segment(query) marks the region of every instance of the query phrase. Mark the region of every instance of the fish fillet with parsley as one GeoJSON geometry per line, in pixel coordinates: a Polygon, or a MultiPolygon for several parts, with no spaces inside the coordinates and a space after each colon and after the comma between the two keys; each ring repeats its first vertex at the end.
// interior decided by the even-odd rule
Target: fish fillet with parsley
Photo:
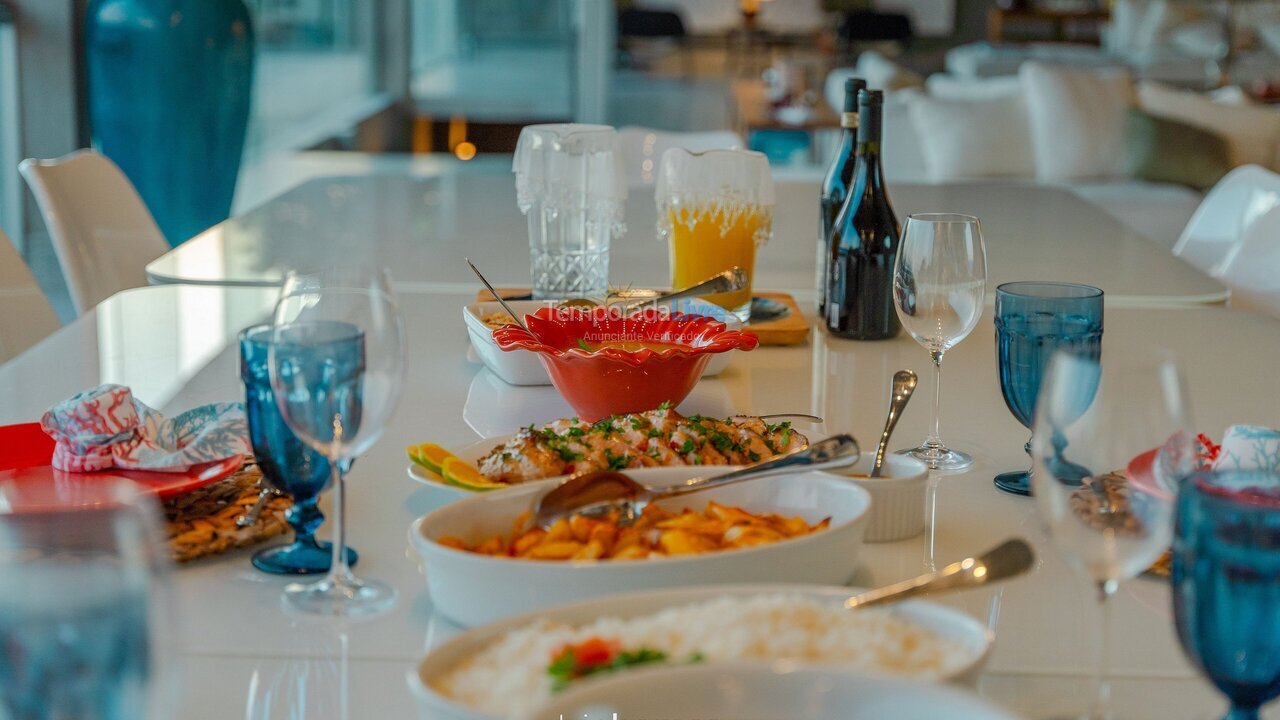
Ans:
{"type": "Polygon", "coordinates": [[[540,428],[531,425],[523,429],[506,444],[495,448],[477,463],[481,472],[488,480],[513,484],[589,470],[702,465],[746,465],[807,446],[807,438],[791,428],[790,423],[769,424],[757,418],[745,417],[724,420],[694,415],[685,417],[666,406],[652,411],[616,416],[590,424],[575,418],[558,420],[540,428]]]}

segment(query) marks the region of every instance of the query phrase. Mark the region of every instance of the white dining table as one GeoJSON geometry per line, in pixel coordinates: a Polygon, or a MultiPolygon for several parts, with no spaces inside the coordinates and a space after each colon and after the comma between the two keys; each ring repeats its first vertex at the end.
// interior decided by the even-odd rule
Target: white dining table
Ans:
{"type": "MultiPolygon", "coordinates": [[[[407,680],[426,651],[460,631],[433,611],[421,566],[406,537],[410,522],[441,504],[437,496],[407,476],[404,446],[429,440],[452,448],[476,441],[475,426],[491,435],[565,414],[565,407],[549,388],[509,388],[466,359],[467,337],[458,314],[476,288],[399,294],[408,336],[408,373],[398,412],[382,440],[356,463],[349,477],[348,539],[362,553],[356,572],[394,585],[399,602],[388,615],[356,624],[287,615],[278,598],[288,579],[257,572],[243,550],[176,568],[169,575],[177,616],[161,634],[175,645],[181,699],[173,717],[188,720],[283,718],[408,718],[416,715],[407,680]]],[[[1007,412],[998,387],[990,312],[969,337],[946,355],[942,393],[942,437],[977,458],[971,471],[930,479],[930,530],[910,540],[863,546],[855,584],[869,586],[900,580],[983,550],[1011,536],[1026,537],[1039,557],[1033,573],[1008,584],[938,599],[988,624],[996,633],[995,649],[977,690],[1028,718],[1049,718],[1084,709],[1095,659],[1100,619],[1090,588],[1063,563],[1042,531],[1031,499],[1001,494],[990,483],[995,473],[1028,465],[1022,446],[1029,433],[1007,412]]],[[[268,316],[275,295],[273,289],[168,285],[124,291],[0,369],[0,423],[30,422],[58,400],[100,382],[132,386],[138,398],[167,412],[243,397],[237,371],[236,332],[268,316]]],[[[812,436],[851,431],[868,446],[879,436],[893,371],[913,367],[927,380],[927,353],[907,337],[881,342],[845,342],[815,329],[806,345],[739,352],[723,375],[702,381],[680,409],[710,414],[812,412],[826,418],[823,425],[797,427],[812,436]]],[[[1277,424],[1274,359],[1280,355],[1280,321],[1221,307],[1137,308],[1107,307],[1102,362],[1115,367],[1156,346],[1179,355],[1192,392],[1198,428],[1217,436],[1231,423],[1277,424]]],[[[1142,578],[1127,582],[1116,599],[1110,657],[1118,717],[1132,720],[1221,717],[1225,702],[1190,668],[1174,636],[1167,582],[1142,578]]],[[[901,447],[924,437],[931,405],[922,398],[907,408],[892,443],[901,447]]],[[[1280,707],[1265,716],[1280,719],[1280,707]]]]}
{"type": "MultiPolygon", "coordinates": [[[[463,259],[469,257],[498,286],[529,286],[528,225],[518,209],[509,160],[487,158],[458,172],[435,168],[382,173],[367,168],[346,176],[312,178],[253,209],[215,226],[147,265],[150,282],[243,285],[278,285],[286,271],[355,263],[389,266],[400,289],[422,291],[458,290],[472,283],[463,259]]],[[[1046,279],[1093,284],[1108,293],[1113,304],[1216,303],[1228,297],[1223,286],[1066,189],[1012,182],[924,185],[892,184],[889,191],[900,221],[917,212],[955,212],[975,215],[982,220],[992,286],[1009,281],[1046,279]]],[[[782,176],[777,180],[773,239],[759,251],[755,270],[756,286],[808,298],[814,294],[819,181],[782,176]]],[[[614,286],[670,287],[667,249],[657,239],[653,188],[633,188],[625,207],[626,235],[612,243],[610,280],[614,286]]]]}

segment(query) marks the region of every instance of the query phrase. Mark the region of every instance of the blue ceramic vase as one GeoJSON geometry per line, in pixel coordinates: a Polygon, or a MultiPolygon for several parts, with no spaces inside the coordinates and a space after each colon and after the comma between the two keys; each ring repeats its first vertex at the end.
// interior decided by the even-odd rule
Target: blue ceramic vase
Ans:
{"type": "Polygon", "coordinates": [[[246,136],[252,86],[254,37],[249,11],[242,0],[91,0],[86,17],[85,35],[89,117],[95,146],[120,166],[138,190],[171,245],[177,245],[229,216],[246,136]]]}

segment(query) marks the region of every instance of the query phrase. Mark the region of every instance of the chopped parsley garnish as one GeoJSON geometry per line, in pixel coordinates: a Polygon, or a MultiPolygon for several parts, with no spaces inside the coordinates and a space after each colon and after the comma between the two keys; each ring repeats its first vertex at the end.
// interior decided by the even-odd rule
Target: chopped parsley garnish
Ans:
{"type": "Polygon", "coordinates": [[[607,465],[610,470],[622,470],[627,468],[632,460],[628,454],[614,455],[610,449],[606,448],[604,451],[604,455],[607,465]]]}
{"type": "Polygon", "coordinates": [[[579,427],[571,427],[566,431],[565,436],[573,438],[585,436],[586,432],[583,428],[579,427]]]}
{"type": "Polygon", "coordinates": [[[682,454],[688,454],[694,452],[695,446],[693,439],[686,439],[682,445],[679,449],[678,452],[682,454]]]}
{"type": "MultiPolygon", "coordinates": [[[[591,638],[578,645],[565,647],[555,654],[547,670],[552,682],[552,692],[564,691],[574,680],[600,673],[611,672],[630,667],[666,662],[667,657],[664,652],[646,648],[641,648],[633,651],[617,650],[616,645],[598,638],[591,638]]],[[[700,662],[702,656],[695,654],[688,662],[700,662]]]]}
{"type": "Polygon", "coordinates": [[[662,411],[671,410],[671,405],[670,401],[665,401],[660,403],[657,409],[662,411]]]}
{"type": "Polygon", "coordinates": [[[643,418],[639,417],[632,417],[630,421],[632,428],[636,430],[641,430],[645,428],[646,422],[643,418]]]}
{"type": "Polygon", "coordinates": [[[709,434],[709,439],[711,443],[716,450],[722,453],[732,450],[737,451],[741,450],[741,446],[733,440],[731,436],[726,433],[719,431],[714,431],[709,434]]]}
{"type": "Polygon", "coordinates": [[[761,455],[754,451],[748,450],[747,455],[751,462],[757,462],[761,460],[761,455]]]}
{"type": "Polygon", "coordinates": [[[663,431],[657,427],[650,427],[647,432],[647,436],[651,438],[659,437],[663,435],[663,431]]]}
{"type": "Polygon", "coordinates": [[[583,459],[583,455],[569,448],[567,444],[562,442],[550,445],[551,449],[558,453],[562,460],[566,462],[571,462],[583,459]]]}
{"type": "Polygon", "coordinates": [[[593,428],[598,431],[599,431],[606,437],[618,431],[613,424],[615,417],[611,417],[600,420],[593,424],[593,428]]]}

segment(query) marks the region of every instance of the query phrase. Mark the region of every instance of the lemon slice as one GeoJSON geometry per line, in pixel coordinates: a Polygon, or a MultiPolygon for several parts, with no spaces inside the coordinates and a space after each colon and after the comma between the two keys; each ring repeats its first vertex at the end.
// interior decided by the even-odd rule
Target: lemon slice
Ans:
{"type": "Polygon", "coordinates": [[[442,476],[442,468],[445,461],[450,458],[457,458],[453,454],[436,444],[432,443],[425,443],[407,447],[408,456],[415,463],[437,474],[442,476]]]}
{"type": "Polygon", "coordinates": [[[472,491],[485,491],[507,487],[504,483],[494,482],[483,476],[475,466],[453,455],[443,460],[442,467],[442,475],[446,483],[472,491]]]}

